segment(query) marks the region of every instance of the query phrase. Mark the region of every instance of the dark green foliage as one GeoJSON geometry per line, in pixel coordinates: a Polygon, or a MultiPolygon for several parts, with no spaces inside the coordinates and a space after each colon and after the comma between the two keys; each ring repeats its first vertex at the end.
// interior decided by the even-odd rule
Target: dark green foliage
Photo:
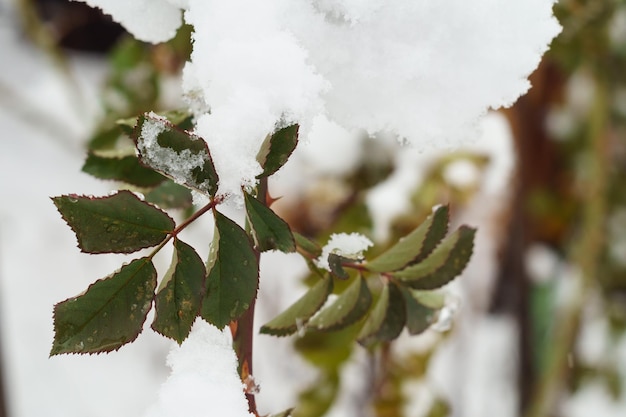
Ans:
{"type": "Polygon", "coordinates": [[[215,222],[215,234],[209,257],[208,266],[207,292],[202,304],[201,314],[203,319],[217,327],[222,328],[238,318],[248,309],[257,292],[259,267],[257,255],[254,250],[252,243],[246,232],[234,222],[219,212],[214,210],[215,222]]]}
{"type": "Polygon", "coordinates": [[[398,286],[390,282],[383,286],[384,287],[374,307],[370,313],[358,337],[360,344],[369,345],[378,342],[393,340],[399,336],[406,322],[406,310],[402,294],[398,286]]]}
{"type": "Polygon", "coordinates": [[[171,267],[161,283],[161,288],[155,298],[155,305],[156,313],[152,328],[159,333],[176,341],[180,344],[185,340],[189,333],[196,317],[199,313],[204,293],[204,285],[206,277],[206,271],[203,261],[192,247],[176,238],[174,244],[174,253],[171,267]]]}
{"type": "Polygon", "coordinates": [[[332,291],[333,285],[333,281],[329,277],[321,280],[304,294],[301,298],[272,320],[260,328],[260,332],[277,336],[284,336],[295,333],[299,328],[304,329],[304,326],[307,322],[323,305],[332,291]]]}
{"type": "Polygon", "coordinates": [[[426,330],[435,322],[437,310],[429,307],[421,303],[416,296],[414,296],[410,289],[400,286],[405,305],[407,321],[406,326],[409,334],[414,335],[420,334],[426,330]]]}
{"type": "Polygon", "coordinates": [[[83,172],[87,173],[97,178],[101,179],[118,181],[142,187],[153,187],[158,185],[164,181],[165,177],[151,169],[140,164],[137,157],[132,155],[119,158],[99,156],[90,152],[82,168],[83,172]]]}
{"type": "Polygon", "coordinates": [[[140,258],[124,266],[117,272],[92,284],[85,293],[57,304],[54,308],[54,325],[55,335],[51,355],[66,353],[101,353],[119,349],[123,345],[133,341],[141,331],[148,312],[151,308],[153,296],[156,285],[156,272],[150,258],[140,258]]]}
{"type": "Polygon", "coordinates": [[[182,209],[191,208],[193,201],[191,191],[187,188],[174,182],[174,181],[167,179],[155,188],[145,194],[146,200],[163,208],[177,208],[182,209]]]}
{"type": "Polygon", "coordinates": [[[249,194],[244,192],[245,204],[247,218],[251,226],[253,236],[257,249],[261,252],[272,250],[279,250],[286,253],[295,252],[296,248],[295,240],[287,223],[274,213],[271,209],[249,194]]]}
{"type": "Polygon", "coordinates": [[[299,125],[295,124],[290,126],[280,129],[265,139],[257,155],[257,160],[263,169],[263,172],[256,177],[258,178],[269,177],[280,169],[287,161],[289,157],[296,148],[298,141],[298,135],[299,125]]]}
{"type": "Polygon", "coordinates": [[[307,254],[312,258],[316,258],[320,256],[322,252],[322,248],[318,244],[306,237],[299,233],[295,232],[293,234],[298,250],[307,254]]]}
{"type": "Polygon", "coordinates": [[[441,206],[418,227],[415,230],[399,240],[395,245],[373,260],[367,263],[367,267],[370,271],[377,272],[387,272],[399,270],[426,257],[439,243],[446,235],[448,227],[449,215],[447,206],[441,206]]]}
{"type": "Polygon", "coordinates": [[[52,199],[63,217],[74,231],[77,237],[79,247],[83,252],[92,253],[130,253],[161,243],[174,228],[175,223],[167,214],[155,207],[141,200],[130,191],[120,191],[111,196],[99,198],[74,195],[60,196],[52,199]]]}
{"type": "Polygon", "coordinates": [[[320,331],[332,331],[342,329],[353,324],[362,318],[369,310],[372,300],[371,294],[366,282],[360,275],[333,303],[323,309],[308,323],[307,328],[320,331]]]}
{"type": "Polygon", "coordinates": [[[465,268],[472,254],[475,230],[466,226],[461,226],[458,230],[446,238],[426,259],[419,263],[408,267],[400,271],[393,272],[392,276],[398,279],[403,283],[415,289],[429,290],[438,288],[448,283],[461,273],[465,268]]]}

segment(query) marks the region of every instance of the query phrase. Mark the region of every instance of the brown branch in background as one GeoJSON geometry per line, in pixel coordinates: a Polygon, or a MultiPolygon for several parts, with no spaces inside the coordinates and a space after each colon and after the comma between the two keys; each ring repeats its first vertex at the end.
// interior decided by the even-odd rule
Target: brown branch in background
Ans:
{"type": "Polygon", "coordinates": [[[530,79],[534,87],[505,113],[510,123],[514,136],[517,160],[517,171],[514,177],[514,190],[508,222],[505,228],[507,238],[501,250],[499,271],[491,308],[491,314],[508,314],[513,316],[517,323],[519,335],[518,342],[519,361],[518,380],[521,411],[525,410],[530,402],[536,379],[533,357],[533,330],[530,315],[530,297],[531,285],[525,270],[524,257],[528,246],[534,242],[543,242],[549,244],[558,244],[562,238],[567,223],[554,222],[552,218],[542,217],[532,210],[530,202],[538,194],[544,192],[555,197],[567,190],[561,168],[560,158],[554,145],[549,138],[545,128],[546,115],[551,104],[560,99],[564,80],[558,69],[549,62],[544,61],[530,79]]]}

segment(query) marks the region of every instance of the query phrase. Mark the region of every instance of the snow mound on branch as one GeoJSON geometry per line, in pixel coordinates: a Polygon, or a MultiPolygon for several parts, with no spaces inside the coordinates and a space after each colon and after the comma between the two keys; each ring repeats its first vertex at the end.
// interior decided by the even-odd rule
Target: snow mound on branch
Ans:
{"type": "Polygon", "coordinates": [[[330,271],[331,269],[329,265],[328,258],[331,253],[339,255],[348,258],[358,260],[363,256],[363,252],[373,245],[373,242],[364,235],[357,233],[352,233],[348,234],[344,233],[340,233],[331,235],[327,244],[322,249],[322,254],[315,261],[316,265],[320,268],[330,271]]]}
{"type": "MultiPolygon", "coordinates": [[[[528,78],[560,27],[552,13],[553,0],[399,0],[391,2],[380,0],[270,0],[263,2],[251,0],[158,0],[151,9],[164,10],[178,5],[185,8],[185,20],[194,27],[192,56],[184,71],[183,88],[197,114],[197,134],[206,139],[221,180],[220,192],[238,195],[242,185],[254,185],[261,168],[255,158],[261,143],[268,133],[288,123],[299,123],[301,136],[306,140],[318,120],[326,120],[348,131],[363,130],[369,134],[390,133],[418,148],[453,147],[477,136],[477,122],[488,110],[510,105],[530,88],[528,78]]],[[[127,13],[131,6],[143,5],[146,0],[87,0],[99,4],[116,4],[127,13]]],[[[132,25],[148,25],[151,17],[137,12],[132,25]]],[[[151,29],[157,30],[160,22],[156,21],[151,29]]],[[[137,28],[126,26],[137,35],[137,28]]]]}
{"type": "Polygon", "coordinates": [[[187,6],[187,0],[77,0],[84,2],[93,7],[100,8],[103,12],[112,16],[114,20],[121,24],[139,40],[154,43],[164,42],[175,36],[177,30],[182,23],[182,14],[179,8],[187,6]]]}
{"type": "Polygon", "coordinates": [[[168,356],[168,364],[172,370],[170,377],[162,386],[158,400],[144,417],[205,417],[209,415],[224,417],[254,417],[248,410],[248,405],[243,390],[243,385],[237,373],[237,360],[232,347],[232,340],[227,329],[222,331],[198,318],[191,333],[181,346],[175,346],[168,356]]]}

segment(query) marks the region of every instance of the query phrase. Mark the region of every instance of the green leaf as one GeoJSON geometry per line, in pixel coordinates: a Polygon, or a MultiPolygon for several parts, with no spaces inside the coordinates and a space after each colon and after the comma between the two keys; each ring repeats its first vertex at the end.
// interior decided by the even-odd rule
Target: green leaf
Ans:
{"type": "Polygon", "coordinates": [[[401,291],[394,283],[388,282],[384,286],[381,294],[374,307],[370,313],[358,337],[358,342],[364,345],[369,345],[377,342],[393,340],[399,336],[406,322],[406,314],[405,305],[401,291]]]}
{"type": "Polygon", "coordinates": [[[437,310],[429,307],[421,303],[418,298],[414,295],[412,291],[403,286],[399,286],[404,299],[407,319],[406,326],[410,335],[416,335],[421,333],[428,329],[436,320],[436,314],[437,310]]]}
{"type": "Polygon", "coordinates": [[[286,253],[295,252],[296,248],[295,240],[287,223],[272,211],[271,209],[249,194],[244,192],[245,205],[247,218],[251,226],[254,239],[258,250],[262,252],[276,249],[286,253]]]}
{"type": "Polygon", "coordinates": [[[328,256],[328,262],[330,269],[331,274],[339,279],[346,280],[349,278],[349,275],[342,266],[346,263],[353,263],[355,259],[351,259],[331,252],[328,256]]]}
{"type": "Polygon", "coordinates": [[[249,238],[245,231],[234,222],[217,211],[214,211],[216,229],[208,264],[207,292],[202,305],[201,314],[203,319],[219,328],[223,328],[232,321],[238,319],[249,307],[257,292],[259,268],[257,255],[249,238]]]}
{"type": "Polygon", "coordinates": [[[333,282],[331,278],[326,278],[319,281],[312,287],[300,298],[283,312],[266,324],[262,326],[260,332],[266,334],[278,336],[284,336],[295,333],[299,327],[304,326],[311,316],[312,316],[321,308],[331,292],[333,287],[333,282]]]}
{"type": "Polygon", "coordinates": [[[373,260],[367,263],[366,268],[373,272],[389,272],[399,270],[424,258],[433,251],[436,246],[441,242],[447,232],[449,217],[447,206],[441,206],[419,226],[406,236],[402,238],[393,246],[373,260]]]}
{"type": "Polygon", "coordinates": [[[278,171],[287,161],[289,157],[296,148],[298,141],[298,135],[299,125],[296,124],[283,128],[268,136],[263,143],[257,155],[257,160],[263,169],[263,172],[256,177],[259,178],[267,177],[278,171]]]}
{"type": "Polygon", "coordinates": [[[331,305],[325,308],[308,323],[307,327],[319,331],[331,331],[344,328],[355,323],[363,317],[369,310],[372,300],[371,294],[365,280],[359,276],[331,305]]]}
{"type": "Polygon", "coordinates": [[[85,253],[129,253],[161,243],[175,227],[175,222],[164,212],[146,202],[142,201],[130,191],[120,191],[113,195],[99,198],[74,195],[55,197],[52,200],[63,217],[76,234],[79,248],[85,253]]]}
{"type": "Polygon", "coordinates": [[[292,408],[289,409],[284,411],[276,414],[269,415],[268,417],[289,417],[293,414],[291,413],[295,410],[292,408]]]}
{"type": "Polygon", "coordinates": [[[142,330],[142,326],[151,307],[156,285],[156,270],[149,258],[140,258],[133,261],[111,275],[92,284],[85,293],[57,304],[54,308],[54,325],[55,335],[51,355],[67,353],[96,353],[109,352],[135,340],[142,330]]]}
{"type": "Polygon", "coordinates": [[[322,253],[322,248],[318,244],[297,232],[293,232],[293,236],[294,236],[297,247],[310,255],[314,258],[318,258],[322,253]]]}
{"type": "Polygon", "coordinates": [[[100,179],[119,181],[141,187],[152,187],[158,185],[166,179],[157,172],[140,164],[136,156],[132,155],[120,158],[112,158],[99,156],[90,152],[82,168],[82,171],[100,179]]]}
{"type": "Polygon", "coordinates": [[[207,144],[203,139],[187,131],[180,129],[164,118],[147,112],[139,118],[134,135],[140,161],[145,165],[173,179],[177,182],[214,197],[218,187],[218,176],[214,167],[207,144]]]}
{"type": "Polygon", "coordinates": [[[322,417],[326,415],[335,401],[340,389],[340,379],[337,370],[330,370],[320,374],[316,380],[311,385],[308,389],[300,393],[298,400],[298,404],[293,417],[322,417]]]}
{"type": "Polygon", "coordinates": [[[470,259],[473,251],[473,245],[475,233],[475,229],[465,226],[461,226],[458,230],[449,236],[424,260],[417,264],[408,267],[392,274],[396,278],[407,285],[415,289],[429,290],[441,287],[449,282],[462,273],[470,259]]]}
{"type": "Polygon", "coordinates": [[[180,240],[175,239],[172,265],[163,281],[155,299],[156,316],[151,327],[157,332],[176,341],[180,344],[185,340],[189,333],[195,318],[199,313],[203,297],[203,287],[206,275],[204,263],[193,248],[180,240]]]}
{"type": "Polygon", "coordinates": [[[191,207],[193,204],[193,199],[190,189],[176,183],[173,180],[167,179],[155,188],[145,194],[146,201],[153,203],[163,208],[176,208],[183,209],[191,207]]]}

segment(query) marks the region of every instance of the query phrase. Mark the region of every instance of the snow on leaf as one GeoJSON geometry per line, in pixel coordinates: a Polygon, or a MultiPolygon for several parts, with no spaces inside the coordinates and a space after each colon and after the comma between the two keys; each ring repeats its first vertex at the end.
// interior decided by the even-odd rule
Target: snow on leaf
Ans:
{"type": "Polygon", "coordinates": [[[217,191],[218,179],[206,142],[201,138],[177,127],[166,119],[153,113],[146,113],[138,119],[134,135],[141,162],[171,178],[178,183],[186,185],[203,193],[214,196],[217,191]]]}

